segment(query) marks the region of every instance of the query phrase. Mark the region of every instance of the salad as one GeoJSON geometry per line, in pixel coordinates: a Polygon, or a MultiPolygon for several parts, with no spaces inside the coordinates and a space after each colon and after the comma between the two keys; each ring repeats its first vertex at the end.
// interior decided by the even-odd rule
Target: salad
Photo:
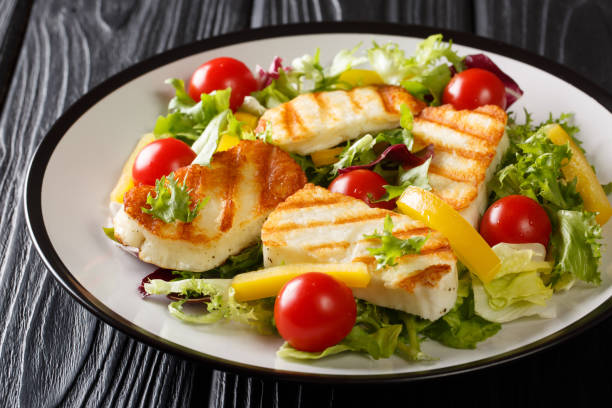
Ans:
{"type": "Polygon", "coordinates": [[[235,58],[215,58],[196,69],[187,85],[179,78],[166,81],[175,91],[166,115],[159,117],[131,154],[111,195],[112,227],[103,229],[109,237],[144,260],[161,267],[141,281],[142,296],[168,296],[168,313],[190,324],[210,324],[226,320],[241,322],[266,335],[280,335],[286,342],[277,352],[279,357],[312,360],[344,352],[362,352],[376,359],[397,355],[409,361],[434,359],[421,351],[421,341],[436,341],[453,348],[472,348],[500,331],[503,323],[528,316],[555,318],[553,296],[581,281],[592,286],[600,284],[601,228],[612,214],[606,193],[610,186],[602,186],[584,155],[570,113],[552,114],[544,123],[534,123],[528,111],[522,124],[508,108],[523,94],[518,84],[484,54],[461,56],[438,34],[425,39],[410,56],[393,43],[341,50],[328,66],[321,65],[319,51],[295,59],[288,66],[277,56],[267,70],[257,66],[255,73],[235,58]],[[242,222],[256,239],[234,234],[231,224],[204,250],[198,246],[209,231],[201,226],[219,219],[222,226],[230,207],[235,220],[241,220],[235,204],[204,179],[237,173],[236,189],[257,185],[265,166],[267,182],[278,187],[244,197],[252,199],[258,216],[245,216],[242,222]],[[331,237],[314,246],[293,222],[297,214],[306,218],[305,225],[331,237]],[[360,215],[349,232],[342,212],[360,215]],[[249,165],[265,155],[268,165],[251,170],[249,165]],[[332,256],[320,248],[344,247],[332,256]],[[324,211],[312,211],[306,201],[316,202],[324,211]],[[307,116],[316,100],[318,116],[307,116]]]}

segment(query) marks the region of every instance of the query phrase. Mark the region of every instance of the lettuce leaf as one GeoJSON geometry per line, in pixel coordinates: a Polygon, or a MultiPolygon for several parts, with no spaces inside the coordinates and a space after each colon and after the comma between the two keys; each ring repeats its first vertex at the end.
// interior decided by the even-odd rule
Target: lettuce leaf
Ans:
{"type": "Polygon", "coordinates": [[[172,173],[167,178],[164,176],[156,181],[155,188],[155,193],[154,197],[150,192],[147,196],[146,204],[151,208],[141,207],[142,212],[150,215],[167,223],[178,221],[188,223],[193,221],[202,207],[208,202],[209,197],[199,201],[193,206],[189,193],[184,183],[180,186],[172,173]]]}
{"type": "Polygon", "coordinates": [[[537,252],[525,245],[519,245],[500,243],[493,247],[494,252],[498,255],[502,263],[499,272],[491,282],[484,284],[476,277],[471,278],[474,293],[476,314],[488,320],[501,323],[513,320],[524,316],[539,315],[543,317],[554,317],[555,313],[554,307],[546,307],[547,301],[552,297],[553,289],[544,283],[543,277],[551,273],[553,263],[544,261],[545,249],[541,246],[541,251],[537,252]]]}
{"type": "Polygon", "coordinates": [[[432,359],[420,350],[420,340],[418,334],[429,322],[403,312],[378,306],[362,300],[356,300],[357,311],[356,324],[346,337],[339,343],[319,352],[308,352],[297,350],[287,343],[283,344],[277,352],[278,356],[283,358],[304,359],[318,359],[348,351],[352,351],[365,353],[374,359],[387,358],[395,353],[407,360],[411,361],[432,359]]]}
{"type": "Polygon", "coordinates": [[[172,315],[188,323],[201,324],[209,324],[224,319],[234,321],[252,326],[259,332],[263,334],[272,334],[276,331],[273,318],[274,299],[268,298],[250,302],[237,302],[234,297],[234,291],[231,287],[231,279],[199,279],[194,278],[175,281],[166,281],[159,279],[154,279],[144,284],[144,290],[150,295],[166,295],[172,293],[193,297],[209,296],[210,300],[207,304],[206,309],[196,313],[187,313],[182,309],[186,299],[170,303],[168,307],[172,315]]]}
{"type": "Polygon", "coordinates": [[[568,289],[575,278],[599,285],[601,280],[599,271],[601,239],[601,228],[594,220],[594,214],[585,212],[582,199],[576,190],[576,180],[565,181],[560,167],[572,156],[568,145],[554,145],[540,127],[546,124],[558,123],[576,140],[577,127],[571,124],[571,115],[564,114],[557,118],[550,116],[548,120],[539,125],[534,125],[527,111],[525,124],[518,124],[512,119],[508,128],[510,147],[502,162],[502,166],[491,179],[489,186],[493,192],[491,202],[511,194],[521,194],[537,200],[545,209],[550,217],[553,229],[550,246],[550,253],[555,262],[551,278],[554,290],[568,289]]]}
{"type": "Polygon", "coordinates": [[[486,320],[476,314],[474,304],[474,295],[471,288],[469,273],[463,266],[459,284],[456,304],[451,311],[425,328],[422,334],[449,347],[465,349],[474,349],[477,343],[482,341],[496,334],[501,328],[500,324],[486,320]]]}
{"type": "Polygon", "coordinates": [[[211,270],[207,271],[207,275],[217,275],[221,278],[231,278],[240,273],[256,270],[263,267],[263,260],[262,243],[260,242],[243,250],[239,253],[231,256],[221,265],[211,270]]]}
{"type": "Polygon", "coordinates": [[[154,133],[157,138],[168,137],[175,137],[185,142],[190,145],[197,140],[210,121],[222,111],[229,109],[230,89],[215,91],[210,94],[201,94],[201,100],[197,102],[192,100],[190,96],[186,93],[183,80],[173,78],[166,80],[166,83],[174,87],[175,91],[175,95],[170,101],[168,107],[168,116],[159,116],[154,128],[154,133]]]}
{"type": "Polygon", "coordinates": [[[368,134],[352,143],[349,143],[339,156],[337,162],[333,164],[330,174],[332,177],[336,175],[340,169],[350,167],[354,164],[363,164],[368,163],[374,159],[376,155],[371,151],[376,142],[372,135],[368,134]]]}
{"type": "Polygon", "coordinates": [[[398,185],[385,185],[386,194],[376,201],[387,201],[399,197],[408,186],[416,186],[425,190],[431,190],[428,177],[428,171],[431,160],[429,157],[422,165],[406,170],[400,167],[398,177],[398,185]]]}
{"type": "Polygon", "coordinates": [[[396,261],[399,257],[410,254],[418,254],[429,237],[415,236],[405,239],[401,239],[392,235],[393,227],[393,223],[391,217],[387,215],[384,221],[384,230],[381,235],[376,231],[370,235],[364,235],[364,238],[380,240],[381,244],[379,247],[372,247],[368,248],[369,253],[374,256],[377,261],[377,269],[382,269],[386,267],[396,265],[396,261]]]}
{"type": "Polygon", "coordinates": [[[434,105],[439,105],[441,98],[441,93],[451,77],[451,72],[446,63],[451,63],[457,73],[463,70],[463,60],[452,48],[452,42],[443,43],[441,33],[429,37],[419,44],[414,55],[406,58],[404,51],[395,43],[389,43],[381,46],[376,43],[367,52],[370,64],[386,83],[401,85],[416,97],[429,102],[434,105]]]}
{"type": "Polygon", "coordinates": [[[600,273],[598,268],[601,257],[600,247],[601,233],[601,228],[595,220],[595,214],[584,211],[576,211],[558,210],[556,214],[556,226],[551,239],[551,253],[556,261],[555,270],[557,278],[568,272],[575,277],[586,282],[597,284],[601,283],[600,273]]]}

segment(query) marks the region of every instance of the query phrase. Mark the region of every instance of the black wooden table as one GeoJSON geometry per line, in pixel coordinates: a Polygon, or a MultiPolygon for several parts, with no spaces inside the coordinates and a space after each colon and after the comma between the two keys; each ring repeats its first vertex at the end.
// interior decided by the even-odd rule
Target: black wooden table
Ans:
{"type": "Polygon", "coordinates": [[[35,148],[56,119],[81,95],[113,74],[154,54],[196,40],[243,29],[299,22],[322,21],[381,21],[426,25],[474,33],[524,48],[569,66],[612,93],[612,2],[608,0],[329,0],[154,0],[0,0],[0,222],[0,406],[38,407],[43,406],[255,406],[368,406],[426,404],[430,406],[449,405],[492,406],[594,406],[601,399],[610,407],[609,369],[612,365],[612,319],[560,345],[509,364],[459,376],[405,384],[366,386],[338,386],[289,383],[222,372],[167,354],[133,340],[95,318],[67,294],[45,268],[28,235],[22,206],[24,173],[35,148]]]}

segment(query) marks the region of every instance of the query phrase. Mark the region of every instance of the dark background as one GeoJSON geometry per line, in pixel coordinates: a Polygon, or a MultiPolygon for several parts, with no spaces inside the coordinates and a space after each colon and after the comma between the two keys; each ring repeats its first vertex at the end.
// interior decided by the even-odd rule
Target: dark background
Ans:
{"type": "Polygon", "coordinates": [[[302,384],[241,376],[220,371],[164,353],[136,341],[96,319],[65,292],[45,268],[27,233],[22,203],[25,169],[36,147],[56,119],[83,94],[108,77],[137,62],[175,46],[229,32],[280,24],[317,21],[380,21],[425,25],[474,33],[533,51],[574,69],[611,93],[612,87],[612,0],[433,0],[407,1],[341,0],[203,0],[199,1],[67,0],[0,0],[0,294],[0,406],[194,406],[253,407],[288,406],[407,406],[417,404],[456,406],[593,406],[603,398],[603,406],[610,406],[609,368],[612,363],[612,319],[560,345],[509,364],[458,376],[406,384],[343,386],[302,384]]]}

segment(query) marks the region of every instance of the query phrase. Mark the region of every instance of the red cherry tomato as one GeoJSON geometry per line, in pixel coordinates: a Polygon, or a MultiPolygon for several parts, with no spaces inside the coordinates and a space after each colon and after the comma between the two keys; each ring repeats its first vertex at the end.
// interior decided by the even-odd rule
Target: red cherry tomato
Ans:
{"type": "Polygon", "coordinates": [[[506,108],[506,102],[505,87],[503,83],[495,74],[480,68],[472,68],[461,72],[452,77],[444,90],[442,100],[444,104],[452,104],[457,109],[474,109],[480,106],[489,104],[496,105],[504,109],[506,108]]]}
{"type": "Polygon", "coordinates": [[[157,140],[145,146],[138,154],[134,162],[132,169],[132,177],[136,182],[147,185],[155,185],[155,181],[163,176],[166,176],[179,168],[189,165],[195,159],[196,154],[188,145],[181,141],[173,138],[166,138],[157,140]]]}
{"type": "Polygon", "coordinates": [[[351,330],[355,323],[356,317],[356,306],[352,292],[346,285],[323,273],[311,272],[299,276],[291,280],[284,285],[276,299],[274,309],[274,319],[279,333],[290,345],[299,350],[313,352],[321,351],[340,342],[351,330]]]}
{"type": "Polygon", "coordinates": [[[357,169],[341,175],[334,179],[329,186],[330,191],[347,195],[357,198],[363,201],[371,207],[382,208],[392,210],[396,207],[396,199],[392,200],[372,203],[370,199],[376,200],[380,199],[386,192],[383,186],[389,184],[383,177],[373,171],[362,169],[357,169]]]}
{"type": "Polygon", "coordinates": [[[544,209],[534,200],[528,197],[519,195],[512,195],[503,198],[497,201],[489,207],[483,216],[480,225],[480,233],[487,242],[491,246],[501,242],[510,243],[540,243],[546,247],[548,245],[552,229],[549,217],[544,209]]]}
{"type": "Polygon", "coordinates": [[[245,64],[240,61],[233,58],[225,57],[219,57],[211,60],[203,64],[195,70],[191,78],[188,91],[191,98],[198,102],[200,101],[202,93],[209,93],[215,90],[222,90],[231,87],[230,108],[235,111],[243,102],[244,97],[257,90],[258,85],[256,80],[252,73],[245,64]]]}

